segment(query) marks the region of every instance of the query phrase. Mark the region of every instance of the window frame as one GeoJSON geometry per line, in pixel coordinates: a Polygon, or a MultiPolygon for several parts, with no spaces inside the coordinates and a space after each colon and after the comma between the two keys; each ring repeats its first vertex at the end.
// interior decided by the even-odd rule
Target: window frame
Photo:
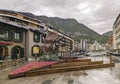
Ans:
{"type": "Polygon", "coordinates": [[[41,52],[40,46],[38,45],[34,45],[33,47],[32,45],[31,52],[32,56],[36,56],[35,55],[39,56],[41,52]],[[34,48],[37,47],[39,49],[38,52],[39,53],[34,53],[34,48]]]}
{"type": "Polygon", "coordinates": [[[17,31],[15,30],[14,32],[14,36],[13,39],[14,37],[13,41],[16,42],[22,42],[23,40],[23,32],[21,31],[17,31]],[[19,39],[14,38],[16,37],[16,35],[15,37],[16,33],[19,33],[19,39]]]}
{"type": "Polygon", "coordinates": [[[34,34],[33,38],[34,42],[40,42],[40,33],[36,32],[34,32],[34,34]],[[37,40],[35,36],[37,35],[37,40]]]}
{"type": "Polygon", "coordinates": [[[44,43],[45,42],[46,34],[41,34],[41,43],[44,43]]]}
{"type": "Polygon", "coordinates": [[[10,39],[10,30],[6,29],[0,29],[1,30],[6,31],[3,33],[7,32],[8,36],[7,34],[7,38],[5,33],[3,38],[1,37],[0,36],[0,40],[9,41],[10,39]]]}

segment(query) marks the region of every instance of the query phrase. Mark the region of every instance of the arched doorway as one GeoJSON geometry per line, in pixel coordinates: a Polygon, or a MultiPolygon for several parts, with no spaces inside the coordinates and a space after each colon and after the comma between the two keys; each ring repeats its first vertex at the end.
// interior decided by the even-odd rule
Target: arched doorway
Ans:
{"type": "Polygon", "coordinates": [[[0,60],[4,60],[8,54],[8,50],[7,46],[4,45],[0,45],[0,60]]]}
{"type": "Polygon", "coordinates": [[[35,61],[37,61],[38,57],[40,54],[40,49],[39,45],[34,45],[32,48],[32,54],[31,52],[32,56],[36,57],[35,58],[35,61]]]}
{"type": "Polygon", "coordinates": [[[11,55],[12,59],[17,59],[25,57],[24,56],[24,48],[23,48],[19,46],[16,46],[12,48],[11,55]]]}

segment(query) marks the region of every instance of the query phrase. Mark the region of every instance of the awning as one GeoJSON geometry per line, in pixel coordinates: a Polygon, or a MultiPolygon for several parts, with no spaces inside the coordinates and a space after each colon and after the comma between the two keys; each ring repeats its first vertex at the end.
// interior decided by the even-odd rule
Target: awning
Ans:
{"type": "Polygon", "coordinates": [[[14,43],[12,42],[0,42],[0,45],[12,45],[14,43]]]}

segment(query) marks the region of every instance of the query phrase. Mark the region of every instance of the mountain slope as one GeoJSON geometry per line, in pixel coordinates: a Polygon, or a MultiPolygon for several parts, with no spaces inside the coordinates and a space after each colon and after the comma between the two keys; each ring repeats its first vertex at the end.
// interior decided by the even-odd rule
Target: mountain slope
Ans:
{"type": "Polygon", "coordinates": [[[50,23],[52,25],[53,25],[54,28],[62,30],[66,33],[70,32],[73,33],[78,32],[82,35],[83,35],[90,36],[88,35],[95,36],[99,36],[99,34],[94,31],[90,29],[86,26],[80,23],[79,23],[74,19],[64,19],[56,17],[52,17],[38,16],[38,19],[42,20],[43,22],[50,23]]]}
{"type": "Polygon", "coordinates": [[[108,36],[112,36],[113,35],[113,31],[109,31],[105,33],[102,35],[108,36]]]}
{"type": "Polygon", "coordinates": [[[31,13],[20,12],[18,13],[22,13],[22,14],[30,17],[39,19],[41,22],[47,23],[53,26],[54,28],[62,31],[68,35],[69,35],[74,38],[74,39],[79,41],[81,39],[87,39],[91,41],[92,43],[93,40],[97,40],[101,42],[106,42],[106,38],[108,37],[104,36],[103,36],[97,33],[83,24],[78,22],[77,20],[71,18],[67,19],[60,18],[58,17],[54,17],[40,16],[36,16],[31,13]]]}
{"type": "Polygon", "coordinates": [[[50,23],[48,24],[54,25],[52,26],[56,29],[64,30],[63,31],[67,33],[68,32],[73,32],[71,33],[78,32],[79,32],[84,35],[84,34],[88,36],[90,35],[93,36],[94,35],[95,36],[99,36],[99,34],[89,28],[83,24],[79,23],[74,19],[64,19],[56,17],[52,17],[42,16],[36,16],[31,13],[20,12],[18,13],[22,13],[24,15],[34,18],[36,18],[45,23],[50,23]]]}

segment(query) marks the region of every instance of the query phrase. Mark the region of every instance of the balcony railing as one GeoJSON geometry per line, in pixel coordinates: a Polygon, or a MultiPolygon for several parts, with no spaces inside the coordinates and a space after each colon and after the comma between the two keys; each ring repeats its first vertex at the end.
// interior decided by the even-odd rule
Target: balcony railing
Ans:
{"type": "Polygon", "coordinates": [[[5,23],[8,24],[19,27],[22,27],[26,29],[32,28],[34,28],[28,25],[22,25],[22,23],[19,23],[7,20],[3,19],[0,18],[0,21],[5,23]]]}
{"type": "Polygon", "coordinates": [[[16,22],[10,21],[3,19],[0,18],[0,22],[1,22],[12,25],[17,27],[24,28],[28,30],[29,29],[36,30],[43,33],[44,31],[45,33],[44,29],[39,28],[35,28],[28,25],[23,25],[22,23],[18,23],[16,22]]]}

